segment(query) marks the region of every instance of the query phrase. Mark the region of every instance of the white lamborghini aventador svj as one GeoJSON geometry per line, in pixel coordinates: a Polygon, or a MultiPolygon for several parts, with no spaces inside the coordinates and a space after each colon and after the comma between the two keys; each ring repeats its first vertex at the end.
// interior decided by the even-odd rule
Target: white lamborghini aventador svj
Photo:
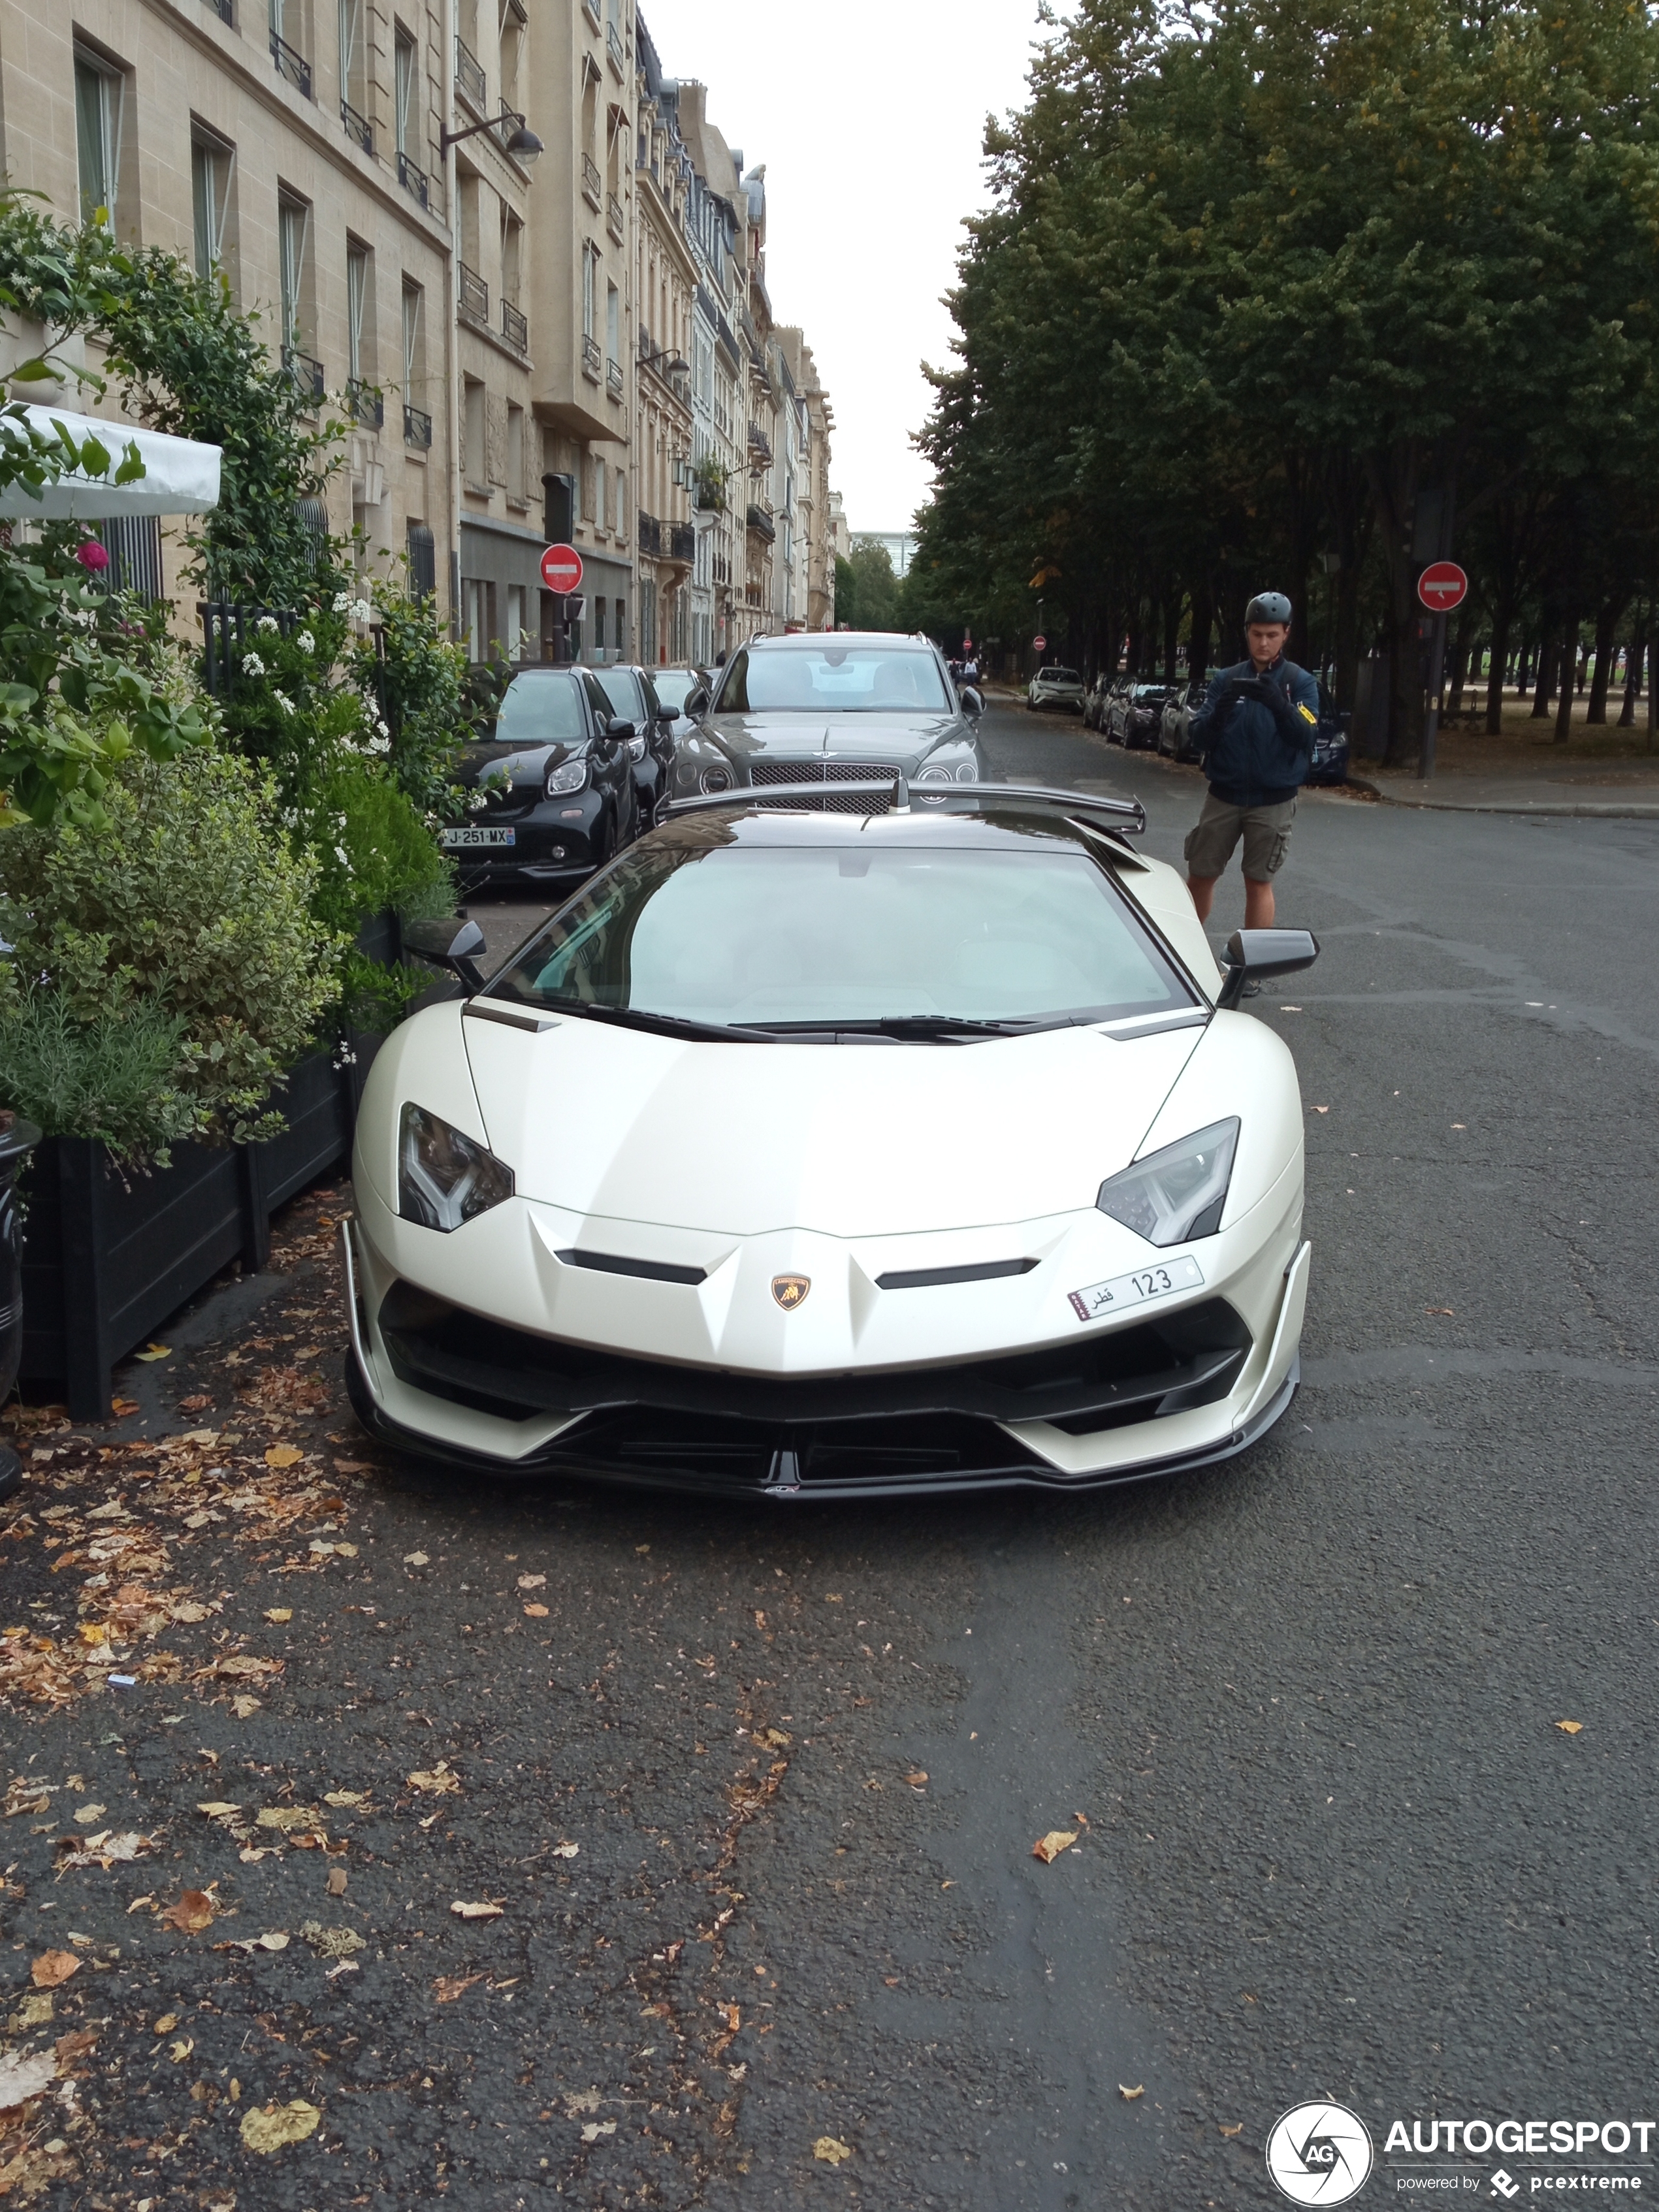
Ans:
{"type": "Polygon", "coordinates": [[[1134,849],[1135,806],[994,786],[913,794],[902,775],[823,789],[692,800],[593,878],[496,974],[477,971],[476,927],[430,924],[418,943],[460,975],[463,993],[395,1030],[371,1069],[356,1139],[356,1218],[348,1229],[353,1402],[372,1431],[403,1449],[494,1474],[556,1473],[791,1498],[1021,1485],[1072,1489],[1193,1467],[1239,1451],[1281,1415],[1294,1392],[1307,1279],[1301,1102],[1290,1052],[1264,1024],[1234,1007],[1248,976],[1308,966],[1318,949],[1301,931],[1243,933],[1218,969],[1179,876],[1134,849]]]}

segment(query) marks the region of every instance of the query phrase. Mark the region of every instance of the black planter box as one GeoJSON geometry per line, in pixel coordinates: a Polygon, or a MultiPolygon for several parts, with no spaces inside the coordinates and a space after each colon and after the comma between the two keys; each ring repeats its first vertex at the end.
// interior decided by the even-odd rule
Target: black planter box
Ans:
{"type": "Polygon", "coordinates": [[[320,1052],[295,1065],[275,1099],[289,1124],[282,1134],[266,1142],[218,1148],[181,1144],[167,1170],[122,1174],[94,1139],[52,1138],[40,1143],[26,1176],[21,1380],[63,1384],[71,1419],[93,1421],[110,1416],[112,1369],[231,1261],[256,1271],[267,1262],[272,1211],[348,1157],[363,1080],[381,1038],[355,1035],[343,1066],[320,1052]]]}

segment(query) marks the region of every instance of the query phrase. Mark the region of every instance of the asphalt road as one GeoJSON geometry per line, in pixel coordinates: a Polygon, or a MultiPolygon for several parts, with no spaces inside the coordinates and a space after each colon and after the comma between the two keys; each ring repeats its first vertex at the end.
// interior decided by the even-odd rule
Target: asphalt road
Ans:
{"type": "MultiPolygon", "coordinates": [[[[168,1634],[182,1672],[21,1710],[3,1723],[9,1767],[69,1785],[158,1841],[137,1864],[50,1875],[63,1810],[8,1824],[0,1927],[18,2004],[31,1960],[74,1927],[86,1966],[30,2040],[102,2021],[101,2043],[53,2114],[52,2205],[447,2203],[1034,2212],[1267,2205],[1263,2145],[1278,2114],[1307,2098],[1345,2102],[1383,2143],[1395,2119],[1653,2118],[1656,1552],[1655,936],[1659,824],[1438,815],[1310,796],[1300,810],[1279,911],[1321,936],[1321,963],[1255,1002],[1295,1049],[1308,1109],[1310,1291],[1302,1394],[1270,1439],[1226,1467],[1114,1496],[755,1511],[421,1480],[354,1443],[337,1388],[327,1194],[301,1211],[273,1273],[217,1295],[171,1333],[170,1361],[126,1371],[137,1409],[106,1436],[53,1432],[3,1569],[14,1620],[64,1621],[74,1576],[47,1571],[41,1500],[59,1483],[69,1543],[111,1483],[139,1527],[166,1527],[170,1575],[223,1610],[168,1634]],[[300,2098],[321,2116],[305,2141],[267,2154],[245,2140],[238,2114],[300,2098]],[[201,1658],[242,1647],[278,1663],[241,1719],[201,1658]],[[327,1791],[367,1793],[304,1849],[251,1808],[322,1806],[327,1791]],[[281,1533],[267,1436],[304,1449],[308,1504],[281,1533]],[[229,1930],[168,1928],[161,1905],[208,1883],[229,1930]],[[197,1803],[240,1799],[243,1844],[197,1803]],[[1079,1841],[1046,1867],[1030,1844],[1057,1826],[1079,1841]],[[267,1930],[292,1936],[278,1952],[211,1949],[267,1930]],[[185,2057],[150,2031],[155,2014],[182,2021],[185,2057]]],[[[999,706],[984,729],[999,773],[1139,793],[1152,852],[1173,860],[1200,801],[1197,777],[999,706]]],[[[1455,2168],[1392,2154],[1358,2203],[1455,2168]]],[[[994,1155],[1042,1132],[949,1133],[994,1155]]],[[[1217,899],[1218,938],[1243,918],[1236,874],[1217,899]]],[[[1582,2161],[1509,2158],[1522,2182],[1582,2161]]],[[[1488,2202],[1495,2155],[1462,2166],[1488,2202]]]]}

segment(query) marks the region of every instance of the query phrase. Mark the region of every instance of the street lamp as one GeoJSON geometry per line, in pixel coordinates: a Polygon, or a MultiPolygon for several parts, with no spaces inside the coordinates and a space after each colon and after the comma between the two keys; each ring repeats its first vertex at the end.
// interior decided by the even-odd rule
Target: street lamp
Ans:
{"type": "Polygon", "coordinates": [[[662,349],[639,356],[639,366],[653,366],[660,362],[666,362],[666,368],[661,372],[665,376],[690,373],[690,365],[674,349],[662,349]]]}
{"type": "Polygon", "coordinates": [[[501,142],[503,149],[524,167],[531,166],[544,150],[542,140],[528,129],[524,114],[505,111],[497,118],[481,122],[458,131],[441,131],[441,154],[447,154],[453,145],[486,131],[495,131],[503,122],[514,125],[509,136],[501,142]]]}

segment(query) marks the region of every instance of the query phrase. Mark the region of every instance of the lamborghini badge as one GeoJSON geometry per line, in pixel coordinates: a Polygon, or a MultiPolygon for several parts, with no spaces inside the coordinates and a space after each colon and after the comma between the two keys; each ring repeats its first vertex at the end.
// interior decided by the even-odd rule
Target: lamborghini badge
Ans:
{"type": "Polygon", "coordinates": [[[772,1294],[778,1305],[786,1311],[793,1310],[802,1304],[810,1291],[811,1279],[803,1275],[784,1274],[773,1277],[771,1283],[772,1294]]]}

